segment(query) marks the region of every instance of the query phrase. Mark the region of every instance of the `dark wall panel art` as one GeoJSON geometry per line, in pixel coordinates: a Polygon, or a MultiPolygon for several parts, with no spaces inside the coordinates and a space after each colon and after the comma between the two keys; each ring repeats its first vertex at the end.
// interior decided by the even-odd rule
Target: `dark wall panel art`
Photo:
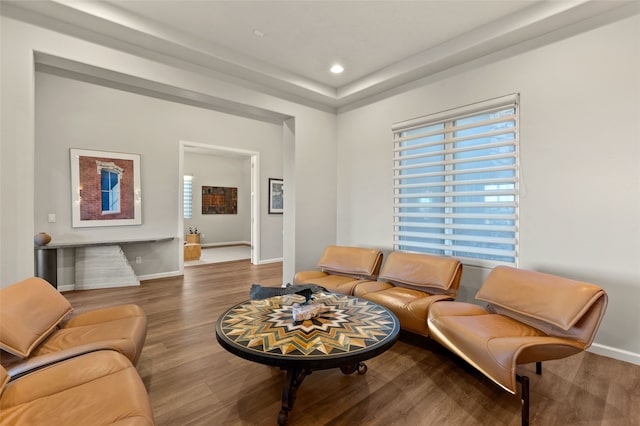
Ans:
{"type": "Polygon", "coordinates": [[[227,187],[202,186],[202,214],[237,214],[237,188],[227,187]]]}

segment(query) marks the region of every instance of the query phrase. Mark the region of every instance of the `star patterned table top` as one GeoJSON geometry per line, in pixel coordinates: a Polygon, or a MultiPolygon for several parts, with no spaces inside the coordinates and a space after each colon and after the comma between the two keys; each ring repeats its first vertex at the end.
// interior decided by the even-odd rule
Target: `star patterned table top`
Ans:
{"type": "Polygon", "coordinates": [[[311,303],[322,305],[323,312],[313,319],[295,322],[292,311],[295,303],[304,303],[304,297],[294,294],[274,297],[263,300],[250,300],[231,307],[219,317],[216,326],[216,336],[221,345],[229,351],[241,357],[264,364],[288,367],[293,366],[316,369],[337,367],[350,362],[360,361],[374,357],[389,348],[397,340],[399,329],[399,322],[393,313],[386,308],[372,302],[354,297],[330,293],[315,294],[311,303]]]}

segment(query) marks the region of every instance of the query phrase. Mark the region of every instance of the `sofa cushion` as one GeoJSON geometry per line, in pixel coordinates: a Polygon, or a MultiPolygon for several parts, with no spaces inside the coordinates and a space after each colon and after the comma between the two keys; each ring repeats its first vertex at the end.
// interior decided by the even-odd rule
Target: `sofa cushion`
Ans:
{"type": "Polygon", "coordinates": [[[431,293],[437,293],[456,294],[461,275],[462,267],[460,261],[454,258],[428,255],[424,254],[401,252],[391,252],[387,258],[380,274],[380,279],[404,286],[431,293]]]}
{"type": "Polygon", "coordinates": [[[36,346],[41,343],[72,310],[71,304],[60,293],[42,278],[32,277],[4,288],[0,289],[0,348],[22,358],[28,357],[36,346]]]}
{"type": "Polygon", "coordinates": [[[528,271],[502,266],[493,269],[476,295],[476,299],[501,308],[500,312],[508,316],[511,311],[516,319],[525,322],[527,317],[556,326],[566,331],[573,327],[591,307],[595,303],[602,298],[604,291],[600,288],[592,284],[572,280],[538,272],[528,271]],[[553,297],[548,296],[553,293],[553,297]],[[518,285],[514,286],[515,281],[518,285]]]}
{"type": "Polygon", "coordinates": [[[382,259],[382,254],[379,250],[355,247],[339,246],[331,245],[326,247],[317,265],[322,271],[350,276],[365,279],[376,279],[382,259]]]}
{"type": "Polygon", "coordinates": [[[315,284],[320,286],[331,292],[348,295],[353,295],[354,290],[359,283],[364,281],[348,276],[326,274],[322,277],[320,277],[301,282],[296,282],[296,285],[305,284],[315,284]]]}
{"type": "Polygon", "coordinates": [[[433,303],[442,300],[451,299],[447,295],[431,295],[422,291],[412,289],[400,286],[392,287],[378,291],[366,293],[362,297],[373,302],[386,307],[394,313],[398,319],[403,330],[425,336],[429,336],[427,319],[429,310],[433,303]]]}
{"type": "Polygon", "coordinates": [[[137,364],[140,355],[146,338],[147,328],[146,314],[140,306],[133,304],[125,304],[93,310],[74,316],[46,339],[33,351],[32,355],[41,355],[56,352],[78,346],[92,344],[98,349],[111,349],[119,351],[127,357],[132,363],[137,364]]]}

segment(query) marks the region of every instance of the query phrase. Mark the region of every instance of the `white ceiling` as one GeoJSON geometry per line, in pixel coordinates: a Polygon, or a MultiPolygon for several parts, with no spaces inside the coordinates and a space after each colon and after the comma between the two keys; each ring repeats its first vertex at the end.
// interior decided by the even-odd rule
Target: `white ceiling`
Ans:
{"type": "Polygon", "coordinates": [[[514,54],[640,11],[638,0],[503,0],[325,1],[315,0],[299,1],[129,0],[81,1],[76,0],[20,1],[2,0],[2,13],[96,41],[160,60],[177,60],[193,65],[194,69],[278,96],[326,109],[335,110],[401,89],[410,82],[496,55],[514,54]],[[328,69],[337,61],[346,68],[342,75],[332,75],[328,69]]]}

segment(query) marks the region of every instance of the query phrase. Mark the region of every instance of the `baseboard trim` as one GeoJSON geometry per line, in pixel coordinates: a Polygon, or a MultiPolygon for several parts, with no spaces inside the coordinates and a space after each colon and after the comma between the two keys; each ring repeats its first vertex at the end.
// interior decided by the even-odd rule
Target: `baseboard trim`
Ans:
{"type": "Polygon", "coordinates": [[[283,258],[275,258],[271,259],[264,259],[259,261],[258,264],[267,264],[272,263],[283,262],[283,258]]]}
{"type": "Polygon", "coordinates": [[[144,275],[140,275],[139,278],[140,281],[151,280],[180,276],[185,275],[180,271],[172,271],[168,272],[160,273],[144,275]]]}
{"type": "Polygon", "coordinates": [[[69,284],[67,285],[61,285],[57,287],[58,292],[73,291],[75,290],[75,284],[69,284]]]}
{"type": "Polygon", "coordinates": [[[96,283],[90,286],[84,286],[80,288],[77,287],[76,284],[72,284],[62,285],[57,287],[58,291],[63,292],[68,291],[72,291],[79,290],[77,291],[88,290],[93,290],[100,289],[128,287],[139,286],[139,281],[138,284],[125,284],[101,283],[96,283]]]}
{"type": "Polygon", "coordinates": [[[633,364],[640,365],[640,354],[616,348],[600,344],[593,343],[588,351],[596,354],[606,356],[615,359],[628,362],[633,364]]]}
{"type": "Polygon", "coordinates": [[[208,247],[216,247],[235,246],[241,245],[246,246],[251,246],[251,243],[246,241],[238,241],[232,242],[234,241],[230,242],[212,243],[201,244],[202,249],[203,248],[208,247]]]}

